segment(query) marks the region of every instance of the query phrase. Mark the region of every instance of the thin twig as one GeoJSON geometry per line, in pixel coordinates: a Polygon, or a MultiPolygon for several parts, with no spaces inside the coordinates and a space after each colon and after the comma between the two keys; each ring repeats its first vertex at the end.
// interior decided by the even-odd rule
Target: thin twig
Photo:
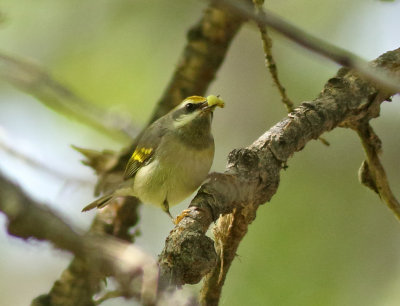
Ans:
{"type": "Polygon", "coordinates": [[[395,92],[400,92],[400,80],[391,77],[382,70],[378,69],[372,69],[368,66],[368,62],[356,55],[348,51],[309,34],[272,13],[268,11],[264,11],[264,16],[260,16],[253,11],[253,7],[246,1],[232,0],[210,0],[214,3],[229,9],[243,17],[254,21],[258,24],[270,27],[305,48],[323,56],[341,65],[354,69],[362,76],[380,88],[395,92]]]}
{"type": "MultiPolygon", "coordinates": [[[[267,28],[258,22],[258,26],[263,44],[264,53],[265,55],[265,63],[270,73],[274,83],[277,87],[280,94],[283,102],[287,109],[288,113],[292,112],[294,108],[294,104],[291,100],[286,94],[286,90],[279,80],[278,73],[278,69],[274,58],[272,52],[272,40],[267,31],[267,28]]],[[[262,6],[264,2],[263,0],[253,0],[257,13],[260,18],[265,18],[265,12],[262,6]]]]}
{"type": "Polygon", "coordinates": [[[362,122],[355,128],[360,139],[367,158],[366,163],[363,163],[362,167],[360,170],[360,180],[363,184],[377,192],[388,207],[400,221],[400,204],[394,195],[391,189],[383,166],[380,160],[379,155],[381,148],[381,141],[370,125],[368,121],[362,122]]]}
{"type": "MultiPolygon", "coordinates": [[[[270,73],[275,85],[276,85],[280,94],[283,104],[286,106],[288,113],[292,112],[294,109],[294,104],[288,96],[285,88],[281,83],[278,76],[278,69],[274,57],[272,53],[272,40],[268,33],[267,28],[263,24],[257,23],[260,33],[264,51],[265,57],[265,63],[270,73]]],[[[263,7],[264,0],[253,0],[256,10],[256,12],[260,18],[266,18],[265,11],[263,7]]],[[[319,139],[324,145],[328,146],[330,145],[328,141],[322,137],[319,137],[319,139]]]]}

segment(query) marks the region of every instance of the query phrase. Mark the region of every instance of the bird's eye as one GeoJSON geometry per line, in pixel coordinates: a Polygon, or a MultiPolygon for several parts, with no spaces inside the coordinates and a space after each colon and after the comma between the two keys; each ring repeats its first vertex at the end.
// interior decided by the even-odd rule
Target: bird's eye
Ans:
{"type": "Polygon", "coordinates": [[[196,105],[192,103],[187,103],[185,106],[185,110],[188,112],[192,112],[196,109],[196,105]]]}

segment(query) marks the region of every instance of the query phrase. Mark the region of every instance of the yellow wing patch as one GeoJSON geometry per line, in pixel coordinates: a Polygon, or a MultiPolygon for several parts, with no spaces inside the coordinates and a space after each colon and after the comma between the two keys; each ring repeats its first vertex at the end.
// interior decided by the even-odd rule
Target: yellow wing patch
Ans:
{"type": "Polygon", "coordinates": [[[131,157],[131,160],[137,161],[141,163],[143,163],[152,152],[154,150],[151,148],[143,148],[145,147],[138,149],[137,148],[134,152],[131,157]]]}
{"type": "Polygon", "coordinates": [[[140,147],[142,148],[137,148],[132,155],[130,159],[127,164],[124,175],[124,179],[128,179],[134,176],[139,169],[145,161],[146,162],[152,155],[153,150],[152,148],[140,147]]]}

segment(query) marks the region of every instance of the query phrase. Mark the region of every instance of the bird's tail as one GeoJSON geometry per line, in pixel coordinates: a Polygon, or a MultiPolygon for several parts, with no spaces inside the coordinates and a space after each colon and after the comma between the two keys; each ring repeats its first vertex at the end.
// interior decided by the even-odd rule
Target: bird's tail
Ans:
{"type": "Polygon", "coordinates": [[[112,194],[107,194],[109,195],[105,195],[92,202],[86,206],[82,209],[82,212],[85,212],[97,207],[97,208],[101,208],[109,204],[113,197],[112,194]]]}

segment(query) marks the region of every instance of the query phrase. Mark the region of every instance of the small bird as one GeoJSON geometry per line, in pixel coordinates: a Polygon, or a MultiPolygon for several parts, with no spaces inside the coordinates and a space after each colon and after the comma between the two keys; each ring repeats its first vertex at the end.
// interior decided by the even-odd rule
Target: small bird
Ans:
{"type": "Polygon", "coordinates": [[[224,102],[217,96],[211,95],[206,98],[199,96],[191,96],[186,99],[168,113],[151,124],[141,135],[136,148],[126,166],[124,180],[116,190],[101,197],[83,208],[83,212],[96,208],[101,208],[113,202],[119,197],[126,197],[131,196],[139,198],[142,202],[159,206],[173,219],[168,208],[181,202],[197,189],[206,178],[212,165],[214,154],[214,141],[211,131],[213,112],[217,106],[224,108],[224,102]]]}

